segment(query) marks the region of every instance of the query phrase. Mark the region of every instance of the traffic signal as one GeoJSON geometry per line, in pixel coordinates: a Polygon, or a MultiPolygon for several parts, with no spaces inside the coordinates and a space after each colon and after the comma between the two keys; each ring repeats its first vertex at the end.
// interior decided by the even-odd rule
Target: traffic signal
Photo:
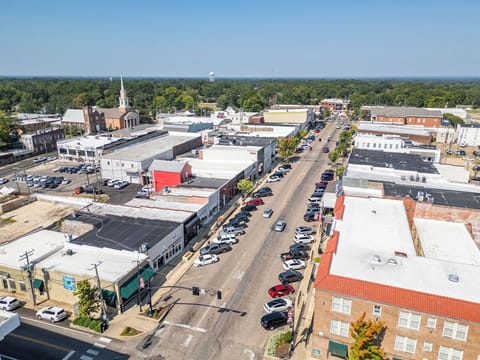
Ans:
{"type": "Polygon", "coordinates": [[[222,299],[222,292],[221,291],[217,291],[216,296],[217,294],[217,299],[220,300],[222,299]]]}
{"type": "Polygon", "coordinates": [[[102,321],[101,326],[100,324],[100,329],[101,333],[104,333],[106,330],[108,326],[106,321],[102,321]]]}
{"type": "Polygon", "coordinates": [[[196,286],[192,287],[192,295],[199,296],[200,294],[200,288],[198,287],[194,287],[196,286]]]}

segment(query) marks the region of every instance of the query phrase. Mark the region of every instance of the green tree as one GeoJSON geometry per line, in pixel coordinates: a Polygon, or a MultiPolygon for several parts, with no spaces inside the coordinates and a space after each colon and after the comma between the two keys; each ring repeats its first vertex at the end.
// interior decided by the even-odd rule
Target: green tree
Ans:
{"type": "Polygon", "coordinates": [[[387,356],[381,347],[381,342],[385,329],[384,321],[366,320],[365,321],[366,313],[363,313],[359,318],[350,324],[350,336],[354,338],[354,343],[351,345],[348,357],[348,360],[381,360],[387,356]]]}
{"type": "Polygon", "coordinates": [[[308,130],[299,130],[298,134],[298,138],[301,139],[302,139],[308,134],[308,130]]]}
{"type": "Polygon", "coordinates": [[[340,155],[337,150],[333,150],[335,151],[330,152],[328,156],[329,160],[333,163],[338,159],[340,155]]]}
{"type": "Polygon", "coordinates": [[[90,317],[90,315],[98,310],[100,306],[100,302],[98,296],[98,287],[91,287],[91,286],[88,280],[83,280],[77,283],[77,289],[74,293],[75,296],[78,296],[79,312],[80,316],[90,317]]]}
{"type": "Polygon", "coordinates": [[[18,130],[20,127],[19,121],[15,118],[8,116],[2,111],[0,111],[0,147],[4,148],[5,147],[9,147],[12,142],[13,138],[18,138],[18,130]]]}
{"type": "Polygon", "coordinates": [[[297,148],[299,141],[297,137],[288,137],[284,138],[277,138],[277,144],[278,152],[281,158],[285,161],[287,161],[289,156],[293,155],[295,153],[295,149],[297,148]]]}
{"type": "Polygon", "coordinates": [[[464,120],[461,118],[453,114],[449,113],[444,113],[443,116],[443,118],[449,121],[454,126],[456,126],[458,124],[464,124],[464,120]]]}
{"type": "Polygon", "coordinates": [[[237,188],[241,191],[243,196],[245,197],[245,195],[251,192],[254,186],[254,184],[251,180],[247,179],[241,179],[237,184],[237,188]]]}

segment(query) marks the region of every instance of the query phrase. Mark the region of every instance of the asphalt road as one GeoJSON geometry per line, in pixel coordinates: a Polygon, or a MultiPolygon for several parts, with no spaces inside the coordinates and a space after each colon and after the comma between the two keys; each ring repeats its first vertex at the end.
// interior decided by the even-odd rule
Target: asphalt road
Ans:
{"type": "MultiPolygon", "coordinates": [[[[238,244],[234,245],[232,251],[221,255],[218,263],[198,268],[192,267],[176,285],[183,287],[197,286],[207,290],[207,295],[193,296],[189,290],[179,289],[171,294],[178,302],[169,314],[162,328],[156,332],[155,338],[146,354],[163,356],[167,359],[262,359],[268,337],[273,333],[264,330],[259,323],[264,313],[262,304],[271,299],[267,292],[270,287],[279,283],[278,274],[283,271],[280,253],[287,251],[293,237],[295,227],[306,224],[303,219],[308,199],[328,162],[327,155],[320,151],[329,134],[334,134],[330,144],[333,149],[338,131],[334,128],[336,124],[330,123],[319,136],[325,140],[312,142],[313,150],[299,155],[290,172],[280,182],[269,184],[275,196],[264,198],[265,204],[253,213],[245,235],[241,236],[238,244]],[[281,233],[272,231],[272,227],[279,218],[287,220],[287,229],[281,233]],[[270,219],[262,218],[262,212],[264,207],[270,207],[275,211],[270,219]],[[208,295],[209,290],[214,295],[217,289],[222,291],[223,298],[219,300],[213,295],[208,295]]],[[[316,249],[318,243],[314,243],[312,248],[316,249]]],[[[318,223],[307,223],[315,227],[318,223]]]]}
{"type": "Polygon", "coordinates": [[[113,351],[108,349],[110,342],[102,337],[81,333],[74,330],[67,330],[46,324],[41,327],[26,323],[22,320],[21,326],[7,336],[0,343],[0,359],[17,359],[22,360],[26,359],[45,360],[67,359],[72,360],[78,359],[85,360],[96,359],[94,360],[129,359],[128,355],[113,351]],[[59,329],[69,333],[69,336],[59,332],[59,329]],[[49,331],[54,328],[57,331],[49,331]]]}

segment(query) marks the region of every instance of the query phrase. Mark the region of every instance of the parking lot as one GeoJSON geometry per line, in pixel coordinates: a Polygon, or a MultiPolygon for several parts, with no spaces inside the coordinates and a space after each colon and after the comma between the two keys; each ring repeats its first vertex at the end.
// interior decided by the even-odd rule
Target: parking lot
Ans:
{"type": "Polygon", "coordinates": [[[4,177],[9,180],[4,186],[12,187],[22,193],[36,193],[55,194],[93,197],[93,188],[97,189],[96,200],[103,201],[114,204],[122,204],[134,198],[141,185],[135,184],[129,184],[125,187],[121,189],[117,189],[104,185],[99,169],[90,164],[57,159],[52,161],[44,161],[33,167],[26,169],[17,169],[12,173],[4,177]],[[79,188],[88,189],[90,193],[81,192],[77,194],[74,190],[79,188]]]}

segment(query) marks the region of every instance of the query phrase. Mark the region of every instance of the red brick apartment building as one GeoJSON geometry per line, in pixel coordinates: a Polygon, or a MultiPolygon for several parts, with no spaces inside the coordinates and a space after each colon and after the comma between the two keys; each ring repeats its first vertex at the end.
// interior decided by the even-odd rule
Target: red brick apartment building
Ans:
{"type": "Polygon", "coordinates": [[[400,125],[416,125],[431,128],[437,128],[441,126],[442,115],[440,111],[436,110],[429,110],[421,108],[411,107],[370,107],[370,114],[371,122],[378,123],[384,123],[400,125]]]}
{"type": "Polygon", "coordinates": [[[315,308],[312,339],[311,359],[326,359],[345,358],[353,341],[349,334],[349,325],[366,312],[366,319],[377,319],[385,322],[385,331],[380,344],[390,359],[480,360],[480,292],[477,285],[480,272],[480,253],[471,235],[469,228],[462,223],[421,217],[426,214],[423,210],[416,214],[414,201],[407,199],[403,200],[341,196],[336,202],[334,231],[322,256],[315,282],[315,308]]]}

